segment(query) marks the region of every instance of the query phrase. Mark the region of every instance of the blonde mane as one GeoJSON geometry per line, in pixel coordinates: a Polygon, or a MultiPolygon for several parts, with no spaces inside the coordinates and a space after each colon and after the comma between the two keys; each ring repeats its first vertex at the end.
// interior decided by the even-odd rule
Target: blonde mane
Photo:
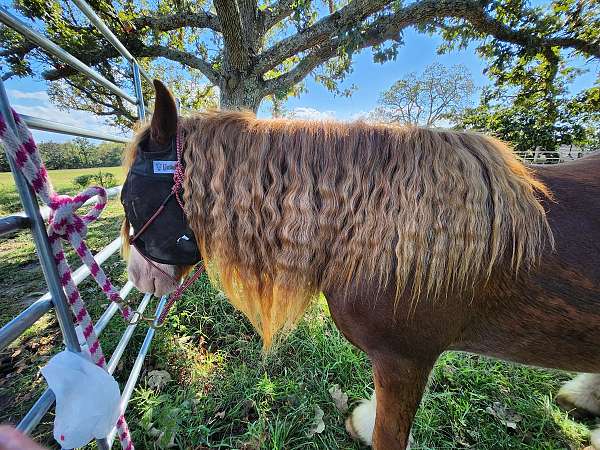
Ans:
{"type": "Polygon", "coordinates": [[[291,329],[315,295],[327,288],[345,288],[354,280],[366,280],[383,288],[394,280],[398,299],[435,301],[456,288],[467,291],[480,281],[485,281],[500,264],[514,271],[530,267],[537,261],[545,244],[553,242],[544,211],[537,197],[549,194],[543,183],[537,181],[504,143],[479,134],[455,131],[350,123],[258,119],[246,112],[208,112],[181,120],[186,168],[184,190],[187,217],[214,280],[218,281],[234,306],[243,311],[262,336],[267,348],[279,332],[291,329]]]}

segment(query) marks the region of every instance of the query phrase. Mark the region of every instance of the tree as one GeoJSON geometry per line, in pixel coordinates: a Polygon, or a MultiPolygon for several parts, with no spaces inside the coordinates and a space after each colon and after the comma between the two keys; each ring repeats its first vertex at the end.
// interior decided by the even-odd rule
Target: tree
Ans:
{"type": "Polygon", "coordinates": [[[458,127],[477,130],[491,133],[504,140],[511,143],[517,153],[525,159],[534,161],[542,154],[549,162],[558,162],[559,158],[558,149],[562,146],[568,146],[579,153],[600,149],[600,108],[582,107],[579,95],[569,99],[567,90],[563,87],[550,93],[537,92],[529,97],[505,95],[501,96],[497,90],[485,90],[480,106],[466,110],[458,121],[458,127]]]}
{"type": "Polygon", "coordinates": [[[124,145],[119,143],[109,142],[103,142],[97,146],[97,151],[99,155],[99,166],[106,167],[110,167],[122,165],[121,164],[124,151],[124,145]]]}
{"type": "MultiPolygon", "coordinates": [[[[524,0],[417,0],[406,4],[399,0],[345,0],[322,2],[311,0],[215,0],[211,2],[186,0],[146,2],[139,0],[93,0],[92,5],[135,57],[152,72],[168,72],[178,65],[185,69],[185,75],[176,75],[180,82],[195,82],[204,79],[219,89],[221,107],[257,109],[264,98],[280,100],[303,91],[302,81],[310,74],[332,92],[346,93],[340,83],[351,70],[353,55],[365,48],[371,48],[376,63],[396,58],[405,28],[414,27],[425,33],[441,33],[445,41],[440,51],[477,41],[479,53],[489,61],[489,73],[502,82],[506,74],[510,74],[509,80],[530,86],[526,74],[534,64],[544,68],[538,73],[545,83],[552,84],[554,68],[568,57],[566,51],[587,57],[600,58],[600,16],[596,2],[573,0],[552,0],[552,4],[533,8],[524,0]],[[162,57],[160,65],[151,61],[162,57]]],[[[41,64],[47,68],[42,77],[51,82],[50,94],[55,102],[104,115],[119,114],[129,125],[134,119],[133,110],[116,97],[43,52],[11,30],[0,29],[0,57],[4,60],[2,77],[33,75],[33,67],[41,64]]],[[[16,0],[16,6],[24,17],[44,20],[31,23],[31,27],[40,29],[54,41],[116,83],[128,88],[129,70],[114,48],[105,42],[101,37],[66,0],[16,0]]],[[[144,89],[149,96],[151,87],[145,83],[144,89]]]]}
{"type": "MultiPolygon", "coordinates": [[[[51,170],[117,166],[121,165],[121,161],[124,149],[124,145],[119,143],[105,142],[95,145],[88,140],[83,138],[76,138],[69,142],[62,143],[52,142],[42,142],[37,145],[47,169],[51,170]]],[[[2,148],[0,145],[0,172],[9,171],[10,169],[2,148]]]]}
{"type": "Polygon", "coordinates": [[[379,105],[370,118],[380,121],[412,125],[434,126],[443,120],[452,120],[461,114],[471,102],[471,97],[475,91],[475,86],[468,70],[464,65],[456,65],[449,68],[437,63],[428,66],[422,74],[411,73],[396,82],[387,90],[380,95],[379,105]]]}

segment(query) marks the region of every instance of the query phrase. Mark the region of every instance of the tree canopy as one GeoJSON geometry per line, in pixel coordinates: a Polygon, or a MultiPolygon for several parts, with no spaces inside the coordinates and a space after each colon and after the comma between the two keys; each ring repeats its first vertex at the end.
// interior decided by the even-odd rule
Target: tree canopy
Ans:
{"type": "MultiPolygon", "coordinates": [[[[413,27],[424,33],[438,33],[444,38],[440,52],[476,43],[478,52],[488,63],[487,71],[497,83],[518,85],[523,94],[542,88],[552,89],[557,74],[573,55],[589,58],[600,58],[600,16],[597,1],[556,0],[534,7],[525,0],[416,0],[409,2],[398,0],[234,0],[192,1],[182,0],[146,2],[139,0],[91,0],[90,4],[129,50],[150,73],[172,82],[185,107],[194,108],[206,101],[213,102],[218,86],[221,107],[257,109],[262,99],[269,98],[276,102],[303,91],[302,82],[309,75],[334,93],[346,93],[342,81],[351,72],[353,56],[362,49],[371,48],[375,63],[396,59],[406,28],[413,27]]],[[[49,92],[56,103],[105,115],[120,114],[126,125],[134,121],[134,112],[118,98],[77,74],[75,70],[41,51],[12,30],[3,27],[0,31],[0,54],[3,78],[34,75],[43,66],[43,78],[52,82],[49,92]]],[[[129,87],[130,70],[120,56],[67,0],[15,0],[15,7],[36,29],[119,85],[129,87]]],[[[600,90],[597,84],[582,95],[583,102],[598,102],[600,90]]],[[[150,94],[150,85],[143,88],[150,94]]]]}
{"type": "Polygon", "coordinates": [[[576,153],[574,157],[587,151],[600,150],[600,105],[594,107],[581,101],[580,95],[570,97],[564,84],[556,82],[556,88],[548,92],[542,90],[532,93],[528,96],[518,95],[507,95],[506,91],[499,91],[495,89],[486,89],[479,106],[465,110],[457,122],[459,128],[473,129],[490,133],[512,144],[516,152],[525,159],[533,160],[542,155],[550,162],[558,162],[558,151],[561,146],[569,148],[576,153]]]}

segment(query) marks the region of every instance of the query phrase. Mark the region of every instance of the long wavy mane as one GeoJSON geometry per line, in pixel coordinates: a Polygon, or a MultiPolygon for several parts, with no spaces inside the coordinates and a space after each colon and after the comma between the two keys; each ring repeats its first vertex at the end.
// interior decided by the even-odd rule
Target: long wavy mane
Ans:
{"type": "Polygon", "coordinates": [[[279,332],[291,329],[316,294],[328,287],[345,287],[355,278],[376,282],[382,287],[395,280],[398,299],[434,301],[454,289],[468,289],[489,277],[496,266],[517,271],[536,262],[545,243],[553,244],[552,235],[538,197],[550,195],[543,184],[537,181],[504,143],[477,133],[353,123],[256,119],[252,114],[236,112],[209,112],[181,119],[186,169],[184,189],[187,217],[200,245],[203,258],[234,306],[243,311],[262,336],[267,348],[279,332]]]}

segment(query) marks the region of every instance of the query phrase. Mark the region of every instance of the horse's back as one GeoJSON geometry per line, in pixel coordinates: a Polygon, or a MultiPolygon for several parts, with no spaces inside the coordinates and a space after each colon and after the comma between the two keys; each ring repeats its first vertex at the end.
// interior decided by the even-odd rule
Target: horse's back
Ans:
{"type": "Polygon", "coordinates": [[[490,307],[480,324],[475,324],[462,348],[468,350],[535,365],[581,371],[597,371],[600,367],[600,333],[597,326],[600,321],[600,205],[600,151],[575,161],[552,166],[532,166],[538,178],[545,183],[554,196],[553,201],[545,200],[544,205],[555,240],[555,249],[546,248],[537,267],[523,274],[516,280],[512,277],[500,276],[494,280],[482,305],[482,309],[490,307]]]}
{"type": "Polygon", "coordinates": [[[517,278],[510,270],[497,270],[489,281],[478,288],[476,293],[455,293],[443,299],[424,299],[415,305],[407,298],[395,299],[395,284],[382,291],[368,282],[358,283],[355,289],[334,289],[326,294],[332,314],[339,327],[352,342],[370,353],[383,351],[383,346],[405,358],[426,358],[445,349],[465,350],[528,364],[589,372],[600,370],[600,333],[597,325],[600,321],[600,244],[596,240],[600,234],[600,152],[573,162],[551,167],[533,167],[540,180],[546,183],[555,196],[554,201],[545,201],[545,206],[556,243],[555,249],[546,248],[538,265],[530,270],[522,270],[517,278]]]}
{"type": "Polygon", "coordinates": [[[555,198],[551,201],[546,199],[544,206],[547,212],[547,216],[556,241],[555,253],[560,259],[562,264],[580,273],[600,285],[600,152],[595,152],[587,156],[571,162],[548,166],[532,166],[536,174],[548,187],[555,198]]]}

